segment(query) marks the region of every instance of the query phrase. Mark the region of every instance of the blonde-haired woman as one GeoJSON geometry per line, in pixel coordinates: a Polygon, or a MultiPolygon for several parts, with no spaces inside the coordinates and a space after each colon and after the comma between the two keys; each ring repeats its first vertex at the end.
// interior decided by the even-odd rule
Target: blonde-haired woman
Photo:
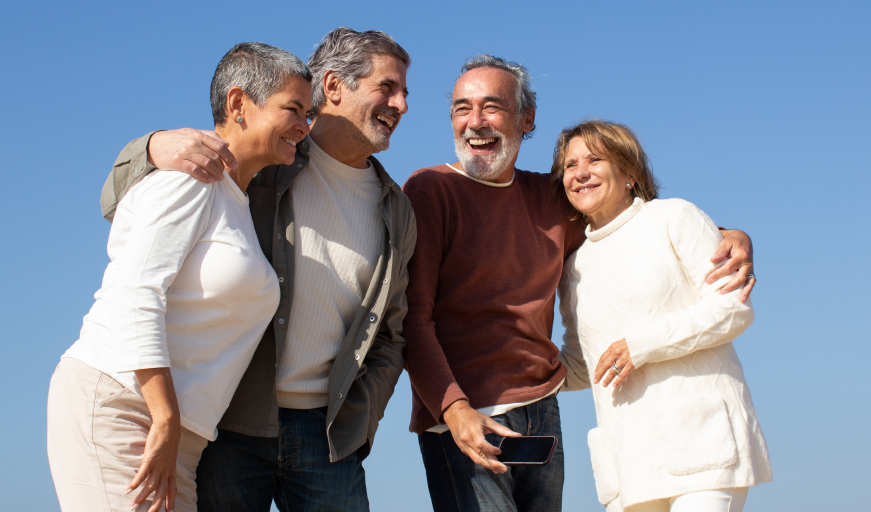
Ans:
{"type": "Polygon", "coordinates": [[[585,244],[566,261],[560,289],[560,308],[566,332],[560,358],[568,370],[565,391],[589,386],[588,368],[593,369],[593,392],[598,424],[588,437],[599,500],[609,512],[741,512],[749,488],[772,478],[767,448],[732,341],[753,322],[752,306],[739,300],[741,288],[726,294],[718,293],[732,275],[708,285],[704,280],[714,266],[709,259],[723,237],[713,222],[699,208],[681,199],[657,200],[657,184],[640,143],[628,127],[594,119],[563,131],[556,144],[551,180],[554,191],[565,199],[569,215],[583,215],[588,224],[585,244]]]}

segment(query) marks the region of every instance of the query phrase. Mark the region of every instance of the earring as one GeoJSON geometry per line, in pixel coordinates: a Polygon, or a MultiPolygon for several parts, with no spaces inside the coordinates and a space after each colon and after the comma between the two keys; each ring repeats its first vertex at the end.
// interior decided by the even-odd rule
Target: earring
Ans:
{"type": "Polygon", "coordinates": [[[236,118],[237,123],[241,123],[243,121],[243,117],[241,115],[236,118]]]}
{"type": "Polygon", "coordinates": [[[631,183],[627,183],[626,186],[627,189],[631,189],[633,185],[631,183]]]}

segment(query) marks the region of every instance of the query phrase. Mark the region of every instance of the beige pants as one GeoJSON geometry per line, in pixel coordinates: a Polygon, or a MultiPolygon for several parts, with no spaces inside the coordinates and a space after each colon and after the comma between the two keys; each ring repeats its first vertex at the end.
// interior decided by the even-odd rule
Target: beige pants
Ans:
{"type": "MultiPolygon", "coordinates": [[[[747,497],[748,487],[727,489],[700,491],[669,498],[645,502],[626,508],[626,512],[742,512],[747,497]]],[[[615,512],[625,510],[619,507],[619,497],[607,505],[606,512],[615,512]]]]}
{"type": "MultiPolygon", "coordinates": [[[[125,497],[126,487],[132,480],[139,469],[147,437],[152,421],[144,400],[107,375],[75,359],[63,358],[51,379],[48,400],[48,454],[51,471],[62,511],[115,512],[128,512],[138,490],[125,497]]],[[[208,441],[204,438],[182,427],[177,461],[176,480],[178,490],[174,511],[183,512],[196,512],[196,470],[202,452],[208,441]]],[[[151,501],[144,501],[136,512],[146,512],[151,505],[151,501]]]]}

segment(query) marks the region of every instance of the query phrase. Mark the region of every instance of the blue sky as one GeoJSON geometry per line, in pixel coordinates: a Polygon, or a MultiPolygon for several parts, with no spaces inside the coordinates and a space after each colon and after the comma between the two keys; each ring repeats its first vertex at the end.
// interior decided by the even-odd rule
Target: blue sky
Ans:
{"type": "MultiPolygon", "coordinates": [[[[753,295],[757,321],[736,343],[771,452],[775,481],[751,490],[745,511],[859,509],[868,506],[860,490],[867,485],[871,412],[865,362],[869,359],[869,258],[867,193],[871,187],[869,158],[871,69],[871,6],[866,2],[503,2],[495,4],[337,1],[306,9],[301,2],[34,2],[6,4],[2,31],[0,137],[8,194],[0,204],[0,266],[4,292],[0,298],[4,356],[1,361],[0,486],[6,510],[58,511],[45,453],[45,405],[49,378],[61,355],[75,340],[107,262],[105,247],[109,224],[100,217],[99,191],[116,155],[126,142],[152,129],[187,126],[212,128],[207,89],[217,61],[235,42],[265,41],[307,58],[322,35],[337,26],[388,31],[414,58],[408,77],[410,109],[380,160],[400,183],[417,168],[454,160],[446,96],[463,60],[479,52],[491,53],[527,64],[539,95],[536,135],[522,145],[518,168],[547,172],[558,130],[589,115],[626,123],[638,131],[667,196],[694,201],[720,225],[741,228],[754,237],[759,284],[753,295]]],[[[409,381],[403,375],[380,428],[372,455],[365,463],[373,511],[426,510],[430,507],[416,437],[407,432],[410,409],[409,381]]],[[[585,435],[596,423],[589,391],[560,395],[566,456],[565,510],[597,510],[585,435]]],[[[553,338],[559,345],[562,329],[556,325],[553,338]]]]}

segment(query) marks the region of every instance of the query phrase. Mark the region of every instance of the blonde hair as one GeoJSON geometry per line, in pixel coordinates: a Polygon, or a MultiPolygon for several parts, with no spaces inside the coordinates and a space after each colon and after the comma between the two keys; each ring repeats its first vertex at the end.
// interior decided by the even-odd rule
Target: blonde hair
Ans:
{"type": "Polygon", "coordinates": [[[560,134],[555,145],[553,162],[550,174],[550,188],[557,200],[566,211],[573,221],[582,215],[571,204],[568,200],[563,182],[566,153],[570,141],[577,137],[582,138],[589,151],[595,156],[609,161],[634,182],[630,192],[631,198],[639,197],[647,202],[658,197],[659,184],[651,171],[648,158],[636,136],[630,128],[624,125],[591,118],[573,127],[564,129],[560,134]]]}

